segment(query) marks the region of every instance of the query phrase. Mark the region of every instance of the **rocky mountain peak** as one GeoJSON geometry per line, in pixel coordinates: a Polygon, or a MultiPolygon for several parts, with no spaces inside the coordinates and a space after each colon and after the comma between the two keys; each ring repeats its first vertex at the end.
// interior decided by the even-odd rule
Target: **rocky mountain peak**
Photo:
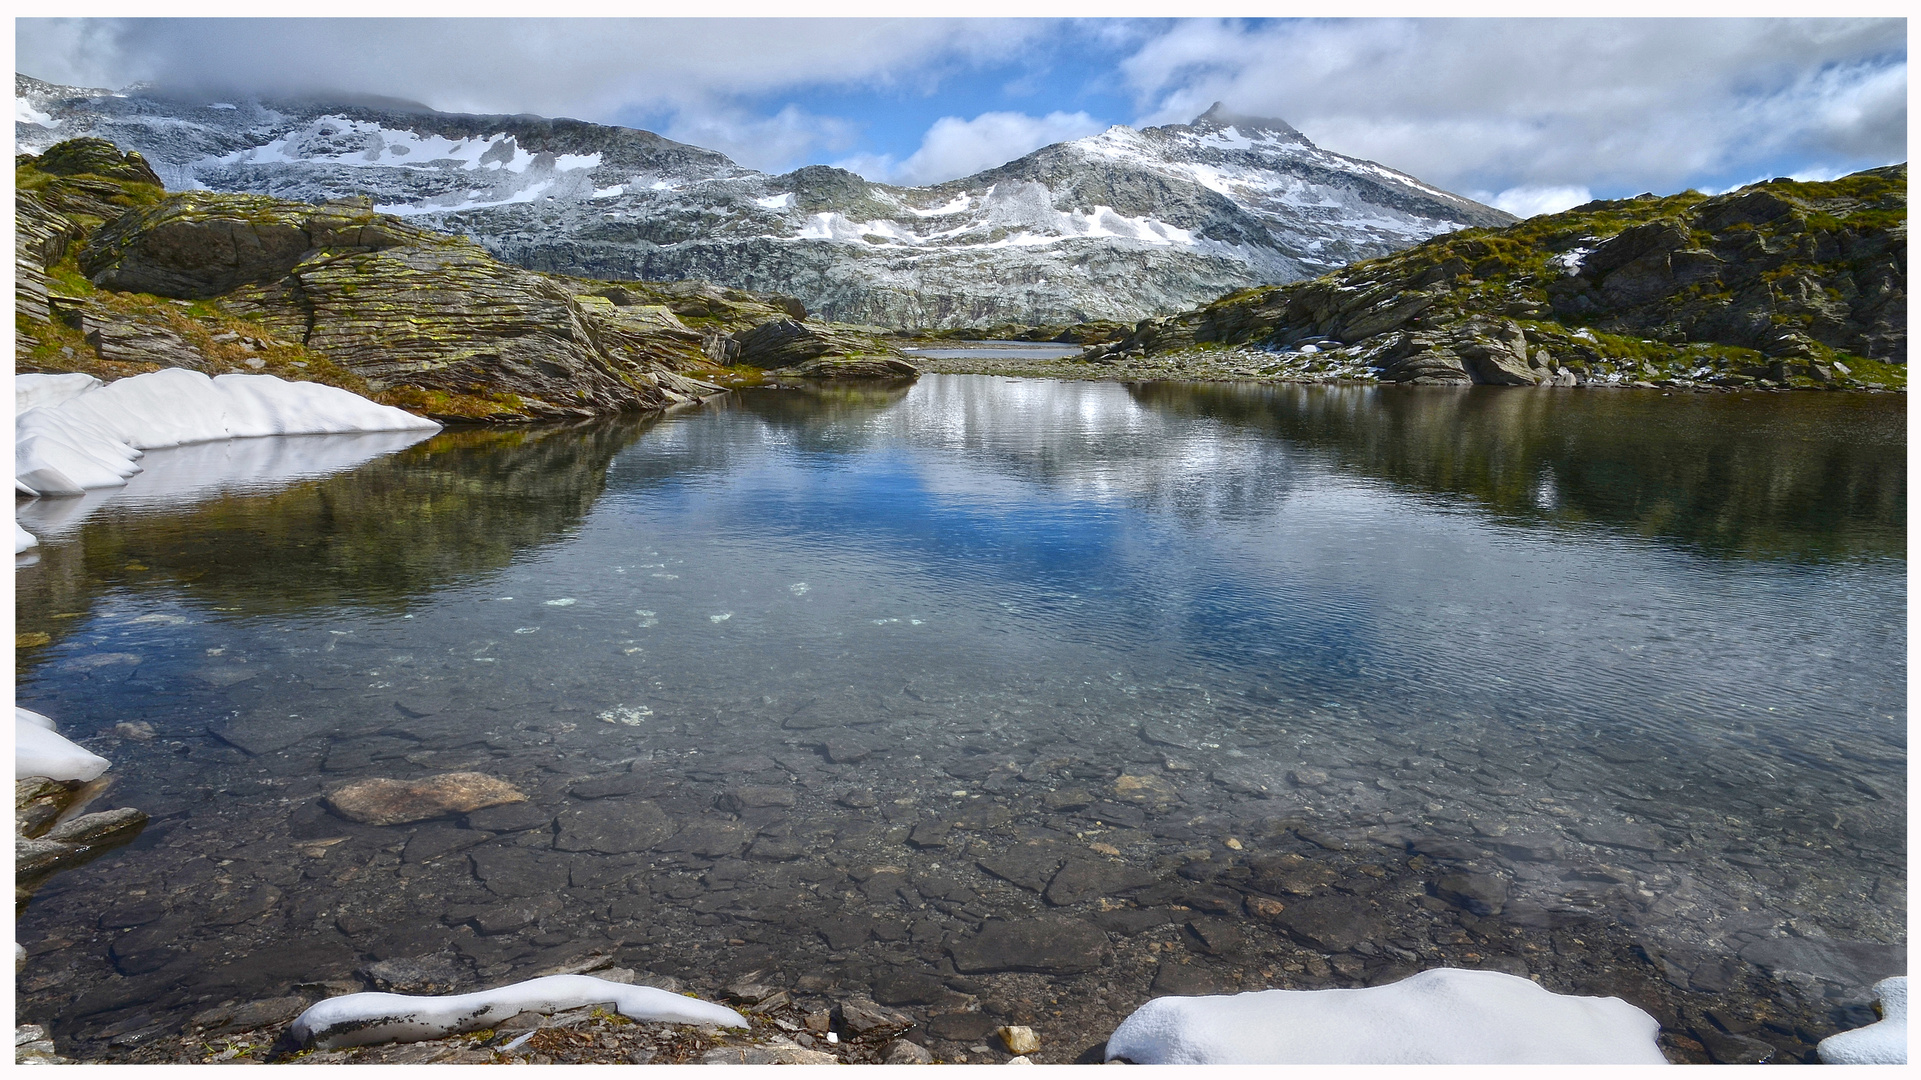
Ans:
{"type": "Polygon", "coordinates": [[[1206,131],[1219,131],[1231,128],[1239,130],[1243,135],[1251,137],[1259,134],[1279,137],[1309,147],[1314,145],[1305,135],[1281,119],[1236,113],[1230,110],[1221,102],[1217,101],[1186,127],[1206,131]]]}

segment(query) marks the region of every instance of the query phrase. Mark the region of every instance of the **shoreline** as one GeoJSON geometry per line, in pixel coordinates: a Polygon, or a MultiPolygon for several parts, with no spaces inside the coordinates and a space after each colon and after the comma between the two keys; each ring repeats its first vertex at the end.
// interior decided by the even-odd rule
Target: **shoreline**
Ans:
{"type": "MultiPolygon", "coordinates": [[[[1296,370],[1262,371],[1257,365],[1272,368],[1284,364],[1283,355],[1242,347],[1148,358],[1126,358],[1089,361],[1074,357],[1051,359],[993,356],[993,349],[982,349],[983,356],[934,358],[907,352],[908,360],[926,374],[984,375],[1122,382],[1242,382],[1269,385],[1390,386],[1411,385],[1384,381],[1367,375],[1356,365],[1342,365],[1346,370],[1319,372],[1296,370]]],[[[1722,386],[1701,381],[1666,379],[1653,381],[1583,382],[1569,386],[1499,387],[1506,390],[1547,389],[1650,389],[1704,393],[1764,392],[1850,392],[1884,394],[1906,394],[1906,386],[1891,387],[1878,384],[1815,386],[1722,386]]],[[[948,342],[936,345],[946,351],[965,347],[948,342]]]]}

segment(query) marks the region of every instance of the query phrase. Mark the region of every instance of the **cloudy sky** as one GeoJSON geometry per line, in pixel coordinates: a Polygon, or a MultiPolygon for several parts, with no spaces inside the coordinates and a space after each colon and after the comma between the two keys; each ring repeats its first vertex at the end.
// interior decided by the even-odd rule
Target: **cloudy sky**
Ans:
{"type": "Polygon", "coordinates": [[[1218,99],[1237,112],[1284,118],[1325,148],[1389,165],[1521,214],[1646,191],[1717,190],[1777,175],[1822,178],[1907,159],[1906,24],[1900,20],[1286,20],[982,19],[480,20],[16,19],[16,70],[53,82],[117,88],[144,81],[184,93],[218,95],[340,91],[405,98],[447,111],[544,114],[640,127],[717,150],[767,172],[826,162],[894,183],[935,183],[999,164],[1051,142],[1092,134],[1109,125],[1187,122],[1218,99]]]}

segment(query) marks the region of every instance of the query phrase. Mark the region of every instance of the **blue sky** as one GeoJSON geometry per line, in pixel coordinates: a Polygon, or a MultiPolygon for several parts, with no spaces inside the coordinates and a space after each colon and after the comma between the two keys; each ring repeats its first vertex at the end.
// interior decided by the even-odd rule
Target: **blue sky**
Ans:
{"type": "Polygon", "coordinates": [[[1238,112],[1282,117],[1327,149],[1376,161],[1523,214],[1643,191],[1718,190],[1780,174],[1818,179],[1907,159],[1906,21],[1902,20],[1407,19],[1299,20],[966,19],[496,20],[22,19],[16,21],[16,70],[53,81],[119,88],[141,80],[191,93],[361,92],[413,99],[447,111],[534,113],[637,126],[724,152],[750,167],[777,172],[812,163],[838,164],[883,182],[935,183],[994,166],[1044,145],[1121,124],[1186,122],[1219,99],[1238,112]]]}

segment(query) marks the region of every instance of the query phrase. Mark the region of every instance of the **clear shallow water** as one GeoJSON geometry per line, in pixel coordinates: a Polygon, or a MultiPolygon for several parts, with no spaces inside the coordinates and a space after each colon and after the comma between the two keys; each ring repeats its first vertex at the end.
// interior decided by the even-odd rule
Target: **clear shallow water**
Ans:
{"type": "Polygon", "coordinates": [[[23,1001],[84,1037],[192,1011],[196,999],[272,995],[379,958],[452,951],[478,984],[524,975],[595,942],[631,965],[688,977],[824,969],[855,990],[904,972],[948,979],[1003,1018],[1054,992],[1091,1022],[1138,1005],[1156,968],[1133,950],[1154,933],[1115,930],[1112,962],[1095,974],[1055,972],[1054,991],[953,966],[985,918],[1212,911],[1250,934],[1247,954],[1198,950],[1223,985],[1330,985],[1501,953],[1555,979],[1559,927],[1616,928],[1671,959],[1683,987],[1707,966],[1817,938],[1899,945],[1905,921],[1905,416],[1901,399],[1830,395],[1660,397],[1658,393],[1144,386],[932,375],[909,387],[750,392],[663,419],[531,432],[455,432],[319,481],[165,507],[137,498],[104,505],[17,575],[19,628],[55,639],[20,654],[20,699],[115,760],[114,804],[146,808],[157,821],[133,847],[52,883],[25,913],[21,937],[54,973],[23,982],[23,1001]],[[356,826],[327,814],[316,797],[355,777],[427,775],[473,767],[518,783],[548,824],[508,829],[356,826]],[[1160,888],[1197,881],[1239,891],[1267,857],[1323,859],[1350,881],[1279,893],[1382,912],[1397,944],[1351,950],[1302,930],[1160,888]],[[1164,885],[1056,905],[987,868],[1008,853],[1038,850],[1132,866],[1164,885]],[[564,850],[569,814],[607,815],[644,798],[663,808],[692,840],[640,851],[564,850]],[[1450,919],[1490,930],[1434,894],[1446,871],[1486,874],[1507,892],[1493,916],[1520,938],[1455,956],[1450,919]],[[547,905],[524,926],[488,933],[487,916],[539,895],[547,905]],[[114,740],[116,721],[151,721],[155,742],[114,740]],[[209,927],[203,913],[239,908],[245,918],[209,927]],[[874,890],[897,873],[919,891],[874,890]],[[819,929],[868,919],[855,937],[819,929]]]}

